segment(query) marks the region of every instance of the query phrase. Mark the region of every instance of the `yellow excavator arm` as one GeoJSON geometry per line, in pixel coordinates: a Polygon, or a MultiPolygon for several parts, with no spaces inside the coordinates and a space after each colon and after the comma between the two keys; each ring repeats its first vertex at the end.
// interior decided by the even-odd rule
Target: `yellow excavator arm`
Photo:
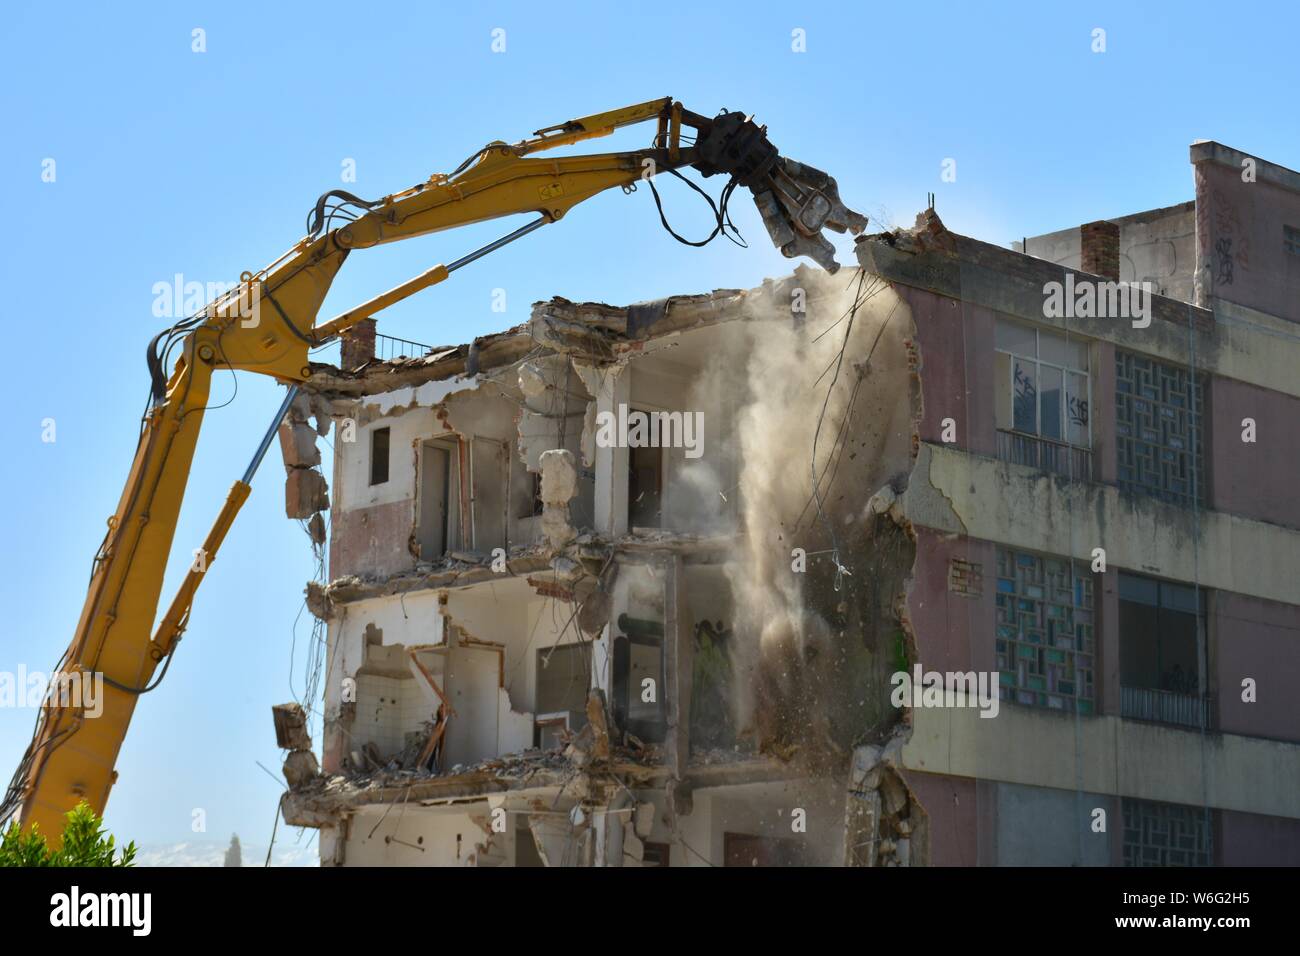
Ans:
{"type": "Polygon", "coordinates": [[[841,204],[833,178],[779,155],[761,128],[740,113],[698,116],[667,97],[541,129],[522,143],[489,143],[454,171],[371,203],[339,190],[322,195],[310,215],[307,235],[285,254],[195,315],[158,334],[148,352],[153,394],[126,485],[94,562],[91,582],[73,640],[61,660],[30,745],[0,805],[0,824],[17,813],[24,826],[37,825],[53,845],[60,842],[65,813],[83,799],[101,814],[116,776],[114,766],[139,696],[161,681],[185,629],[194,595],[250,490],[250,482],[301,382],[310,376],[308,352],[396,301],[447,278],[451,273],[512,240],[562,218],[573,206],[614,186],[634,189],[638,181],[690,165],[706,175],[729,176],[715,234],[726,230],[725,199],[738,184],[750,188],[772,238],[787,256],[807,255],[833,272],[837,267],[822,228],[859,233],[867,221],[841,204]],[[270,375],[289,386],[289,393],[241,478],[233,486],[199,554],[157,627],[152,626],[212,378],[216,369],[246,370],[270,375]],[[447,265],[441,265],[318,326],[317,313],[336,274],[351,251],[484,220],[530,212],[538,217],[501,239],[447,265]],[[536,158],[535,153],[610,134],[622,126],[654,120],[658,125],[651,147],[637,151],[552,158],[536,158]],[[100,675],[105,685],[92,715],[74,689],[100,675]],[[164,367],[180,349],[170,375],[164,367]]]}

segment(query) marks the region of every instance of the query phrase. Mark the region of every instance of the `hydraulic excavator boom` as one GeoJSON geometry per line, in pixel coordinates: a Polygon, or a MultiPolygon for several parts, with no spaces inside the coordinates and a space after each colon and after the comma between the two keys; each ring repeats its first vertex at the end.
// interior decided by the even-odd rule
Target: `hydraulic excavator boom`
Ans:
{"type": "Polygon", "coordinates": [[[707,176],[728,175],[714,235],[727,230],[726,199],[737,185],[750,189],[773,241],[787,257],[808,256],[830,271],[838,269],[822,229],[860,233],[867,220],[843,206],[832,177],[782,156],[749,117],[725,111],[712,118],[690,112],[666,97],[545,128],[520,143],[490,142],[449,175],[436,174],[410,189],[369,202],[337,189],[320,197],[309,217],[307,234],[286,253],[196,314],[157,334],[147,353],[152,395],[126,485],[94,562],[91,582],[75,634],[59,665],[31,743],[0,806],[0,824],[18,812],[23,826],[36,825],[57,845],[66,812],[83,799],[101,814],[116,776],[114,766],[138,699],[162,679],[186,627],[194,595],[250,490],[251,480],[298,388],[310,376],[308,349],[327,343],[357,323],[525,234],[560,220],[575,205],[614,186],[632,191],[638,181],[690,166],[707,176]],[[200,554],[156,628],[153,622],[214,370],[244,370],[269,375],[289,386],[289,393],[243,475],[234,482],[200,554]],[[447,265],[440,265],[318,326],[317,313],[338,270],[352,251],[521,212],[537,217],[502,238],[447,265]],[[621,126],[657,121],[652,147],[634,151],[539,159],[533,154],[612,133],[621,126]],[[105,689],[94,716],[67,690],[102,674],[105,689]]]}

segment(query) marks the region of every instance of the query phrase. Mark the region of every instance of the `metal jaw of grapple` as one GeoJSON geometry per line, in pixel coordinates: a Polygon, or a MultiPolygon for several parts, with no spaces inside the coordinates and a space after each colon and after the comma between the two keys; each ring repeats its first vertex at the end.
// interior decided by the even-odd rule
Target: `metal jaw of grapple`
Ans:
{"type": "Polygon", "coordinates": [[[702,131],[697,143],[697,167],[705,176],[726,172],[750,189],[772,240],[787,259],[806,255],[831,274],[839,270],[839,265],[834,258],[834,248],[822,233],[823,228],[860,235],[866,226],[868,218],[846,207],[840,199],[836,181],[822,170],[780,156],[766,136],[766,127],[758,127],[750,118],[738,113],[724,113],[716,117],[707,131],[702,131]]]}

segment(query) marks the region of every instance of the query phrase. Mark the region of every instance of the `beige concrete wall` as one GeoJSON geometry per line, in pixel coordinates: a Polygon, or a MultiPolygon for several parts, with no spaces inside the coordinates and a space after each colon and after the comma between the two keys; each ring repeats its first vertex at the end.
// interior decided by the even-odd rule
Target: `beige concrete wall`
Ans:
{"type": "MultiPolygon", "coordinates": [[[[342,852],[344,866],[431,866],[446,867],[475,865],[476,845],[486,840],[485,826],[490,818],[487,802],[468,804],[469,809],[406,807],[399,812],[388,806],[377,805],[361,809],[353,816],[342,852]]],[[[513,860],[513,833],[508,832],[495,837],[513,860]]],[[[322,842],[322,860],[326,859],[326,846],[322,842]]],[[[339,851],[332,845],[328,848],[331,855],[339,851]]]]}
{"type": "Polygon", "coordinates": [[[1091,561],[1094,547],[1105,549],[1108,570],[1122,568],[1183,581],[1199,581],[1200,586],[1300,605],[1300,586],[1294,570],[1300,566],[1300,532],[1219,512],[1203,511],[1194,516],[1190,510],[1121,493],[1114,487],[1065,481],[1033,469],[923,442],[903,505],[912,522],[943,532],[956,533],[1037,551],[1091,561]]]}
{"type": "Polygon", "coordinates": [[[1300,818],[1300,745],[1227,734],[1216,735],[1105,716],[1081,717],[1005,704],[994,719],[981,719],[977,707],[917,708],[912,711],[913,733],[903,752],[904,766],[913,770],[971,778],[1130,797],[1194,806],[1202,805],[1255,814],[1300,818]]]}

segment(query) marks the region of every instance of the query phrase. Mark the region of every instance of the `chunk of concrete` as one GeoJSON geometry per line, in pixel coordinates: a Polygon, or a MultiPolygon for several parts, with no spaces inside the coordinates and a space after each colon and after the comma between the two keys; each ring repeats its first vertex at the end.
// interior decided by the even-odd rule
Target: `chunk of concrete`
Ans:
{"type": "Polygon", "coordinates": [[[284,464],[290,468],[315,467],[321,463],[321,454],[316,444],[317,430],[308,424],[290,421],[287,417],[278,427],[278,435],[284,464]]]}
{"type": "Polygon", "coordinates": [[[291,468],[286,479],[286,516],[292,519],[306,519],[318,512],[329,509],[328,486],[323,474],[309,468],[291,468]]]}
{"type": "Polygon", "coordinates": [[[295,750],[289,754],[283,766],[283,773],[286,781],[291,788],[296,788],[310,781],[319,775],[319,766],[315,756],[311,751],[303,750],[295,750]]]}
{"type": "Polygon", "coordinates": [[[318,512],[312,516],[307,525],[307,530],[313,543],[318,546],[323,546],[326,541],[326,529],[324,520],[322,515],[318,512]]]}
{"type": "Polygon", "coordinates": [[[534,399],[545,393],[547,384],[540,370],[531,364],[520,365],[518,376],[519,388],[527,398],[534,399]]]}
{"type": "Polygon", "coordinates": [[[552,449],[542,453],[539,458],[541,473],[541,485],[540,496],[543,503],[543,511],[540,523],[542,533],[550,547],[554,549],[562,548],[576,538],[578,532],[570,523],[569,502],[577,492],[577,471],[575,459],[572,453],[563,449],[552,449]]]}
{"type": "Polygon", "coordinates": [[[901,812],[908,804],[908,800],[906,790],[896,774],[892,773],[882,774],[880,782],[880,791],[882,795],[886,814],[895,815],[901,812]]]}
{"type": "Polygon", "coordinates": [[[540,497],[545,505],[567,505],[577,493],[577,484],[578,478],[575,459],[572,453],[564,449],[552,449],[542,453],[539,460],[541,471],[541,484],[540,497]]]}
{"type": "Polygon", "coordinates": [[[567,506],[554,506],[548,505],[544,507],[540,522],[541,532],[551,548],[558,549],[563,547],[572,541],[577,537],[577,530],[570,524],[567,506]]]}
{"type": "Polygon", "coordinates": [[[277,744],[281,748],[291,750],[310,750],[313,745],[307,730],[307,717],[301,705],[297,703],[274,705],[272,708],[277,744]]]}

